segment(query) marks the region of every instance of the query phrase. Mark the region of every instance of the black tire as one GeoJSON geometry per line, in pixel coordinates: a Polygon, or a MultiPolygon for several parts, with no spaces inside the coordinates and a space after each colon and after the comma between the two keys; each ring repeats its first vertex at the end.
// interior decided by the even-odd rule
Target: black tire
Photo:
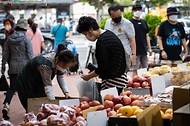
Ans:
{"type": "Polygon", "coordinates": [[[46,50],[47,53],[52,52],[54,47],[54,42],[52,40],[48,39],[44,39],[44,42],[46,50]]]}

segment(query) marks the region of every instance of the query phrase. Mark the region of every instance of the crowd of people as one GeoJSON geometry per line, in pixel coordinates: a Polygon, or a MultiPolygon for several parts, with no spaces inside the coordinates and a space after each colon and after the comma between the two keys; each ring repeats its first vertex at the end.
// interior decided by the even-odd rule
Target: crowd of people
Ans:
{"type": "MultiPolygon", "coordinates": [[[[14,93],[17,91],[22,105],[27,113],[27,98],[42,97],[47,96],[50,100],[54,100],[55,98],[52,87],[52,82],[51,82],[55,75],[57,76],[57,81],[66,98],[70,97],[64,78],[64,71],[75,64],[74,53],[66,48],[63,43],[70,35],[69,33],[72,28],[67,28],[63,23],[63,19],[59,17],[56,21],[56,25],[50,25],[51,29],[50,36],[54,37],[54,52],[45,55],[41,55],[41,49],[45,51],[44,39],[34,20],[30,18],[26,20],[22,18],[15,22],[13,17],[7,16],[3,21],[6,30],[5,33],[5,44],[3,48],[2,68],[1,73],[4,74],[5,70],[5,64],[7,63],[9,67],[8,73],[10,77],[10,87],[7,92],[4,102],[3,101],[4,106],[2,111],[4,119],[9,119],[9,106],[14,93]]],[[[146,21],[142,19],[142,6],[139,4],[134,4],[132,8],[133,17],[130,20],[123,18],[120,6],[109,6],[108,11],[110,18],[106,21],[104,29],[101,29],[95,19],[89,16],[81,16],[78,22],[77,31],[85,36],[88,40],[96,43],[95,55],[97,62],[97,67],[92,71],[86,74],[81,75],[81,78],[86,81],[97,76],[102,79],[101,90],[116,86],[119,94],[127,83],[127,73],[131,68],[133,71],[133,76],[137,75],[137,70],[141,68],[148,68],[148,59],[147,54],[152,55],[152,51],[149,36],[149,29],[146,21]]],[[[176,66],[178,63],[182,63],[182,58],[179,56],[182,51],[182,45],[184,49],[184,57],[187,57],[188,53],[185,37],[185,32],[183,26],[177,22],[178,10],[174,7],[169,7],[167,10],[167,15],[168,19],[159,25],[158,34],[158,43],[160,50],[160,56],[161,64],[167,64],[165,65],[176,66]]]]}

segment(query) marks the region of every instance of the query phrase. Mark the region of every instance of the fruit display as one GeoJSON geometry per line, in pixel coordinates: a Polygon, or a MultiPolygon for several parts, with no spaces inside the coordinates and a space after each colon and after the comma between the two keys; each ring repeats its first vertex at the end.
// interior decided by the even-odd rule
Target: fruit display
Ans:
{"type": "Polygon", "coordinates": [[[57,126],[86,126],[86,121],[81,115],[77,113],[78,111],[71,107],[67,106],[59,106],[55,104],[43,104],[39,110],[38,114],[36,115],[32,112],[30,112],[24,115],[24,121],[19,125],[22,126],[57,126]]]}
{"type": "Polygon", "coordinates": [[[141,75],[143,76],[150,76],[151,77],[163,75],[171,72],[171,67],[166,65],[163,65],[159,67],[157,66],[153,68],[151,68],[146,72],[141,75]]]}
{"type": "Polygon", "coordinates": [[[133,76],[130,80],[129,78],[128,83],[126,86],[126,88],[150,88],[151,86],[151,80],[150,76],[148,76],[140,77],[136,75],[137,76],[133,76]]]}
{"type": "Polygon", "coordinates": [[[187,82],[188,82],[190,78],[189,77],[189,71],[187,67],[183,68],[173,67],[172,70],[171,74],[172,73],[173,74],[170,79],[170,81],[172,84],[173,85],[178,85],[178,86],[182,85],[187,82]]]}

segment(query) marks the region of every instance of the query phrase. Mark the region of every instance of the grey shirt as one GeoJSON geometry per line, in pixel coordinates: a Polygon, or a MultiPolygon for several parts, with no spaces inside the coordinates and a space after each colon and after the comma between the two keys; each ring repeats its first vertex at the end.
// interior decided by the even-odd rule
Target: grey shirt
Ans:
{"type": "Polygon", "coordinates": [[[123,45],[125,50],[130,56],[132,55],[130,43],[129,38],[135,37],[135,30],[133,24],[128,20],[123,17],[122,18],[122,19],[120,23],[116,24],[114,24],[111,18],[107,20],[105,25],[104,29],[109,30],[115,33],[116,35],[121,41],[123,45]]]}

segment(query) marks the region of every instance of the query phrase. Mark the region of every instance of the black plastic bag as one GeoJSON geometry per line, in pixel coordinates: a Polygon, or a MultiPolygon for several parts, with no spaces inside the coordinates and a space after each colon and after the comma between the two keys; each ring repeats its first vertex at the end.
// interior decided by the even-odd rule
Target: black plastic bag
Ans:
{"type": "Polygon", "coordinates": [[[7,90],[9,87],[8,83],[4,74],[2,74],[0,80],[0,91],[7,91],[7,90]]]}

